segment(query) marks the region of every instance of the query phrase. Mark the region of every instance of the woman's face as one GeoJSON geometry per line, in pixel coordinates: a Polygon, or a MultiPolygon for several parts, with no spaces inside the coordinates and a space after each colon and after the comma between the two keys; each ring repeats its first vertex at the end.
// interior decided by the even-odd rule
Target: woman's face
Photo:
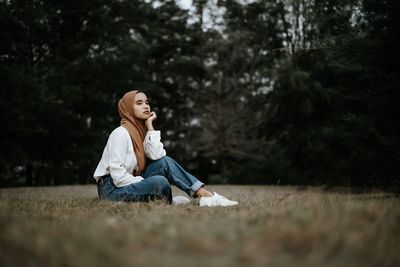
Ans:
{"type": "Polygon", "coordinates": [[[149,118],[150,114],[150,107],[149,102],[145,94],[141,92],[140,92],[135,95],[135,99],[133,107],[135,117],[142,120],[146,120],[149,118]]]}

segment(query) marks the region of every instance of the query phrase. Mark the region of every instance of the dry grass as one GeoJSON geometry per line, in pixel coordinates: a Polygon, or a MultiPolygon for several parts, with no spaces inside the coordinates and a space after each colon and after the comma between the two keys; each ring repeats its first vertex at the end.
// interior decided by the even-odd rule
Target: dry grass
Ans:
{"type": "MultiPolygon", "coordinates": [[[[240,201],[240,206],[225,208],[199,208],[195,203],[184,206],[171,206],[161,203],[114,203],[97,200],[95,186],[76,186],[36,188],[0,189],[0,266],[98,266],[230,266],[400,266],[400,200],[387,193],[352,194],[327,193],[315,188],[301,191],[291,187],[237,186],[212,186],[211,189],[240,201]]],[[[174,189],[176,195],[183,193],[174,189]]]]}

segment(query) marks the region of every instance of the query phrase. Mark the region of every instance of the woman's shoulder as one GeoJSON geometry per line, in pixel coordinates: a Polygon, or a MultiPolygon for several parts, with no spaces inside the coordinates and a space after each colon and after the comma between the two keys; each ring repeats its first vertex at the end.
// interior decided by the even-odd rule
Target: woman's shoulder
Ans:
{"type": "Polygon", "coordinates": [[[124,126],[120,126],[116,128],[111,132],[110,137],[110,138],[113,137],[120,137],[124,136],[129,137],[129,133],[126,128],[122,127],[124,126]]]}

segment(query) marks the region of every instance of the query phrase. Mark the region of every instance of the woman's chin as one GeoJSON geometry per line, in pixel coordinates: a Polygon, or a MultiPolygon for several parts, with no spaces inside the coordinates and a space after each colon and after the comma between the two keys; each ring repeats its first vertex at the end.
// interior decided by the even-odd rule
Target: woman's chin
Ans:
{"type": "Polygon", "coordinates": [[[138,118],[138,119],[146,121],[144,120],[146,120],[151,116],[149,115],[144,115],[138,118]]]}

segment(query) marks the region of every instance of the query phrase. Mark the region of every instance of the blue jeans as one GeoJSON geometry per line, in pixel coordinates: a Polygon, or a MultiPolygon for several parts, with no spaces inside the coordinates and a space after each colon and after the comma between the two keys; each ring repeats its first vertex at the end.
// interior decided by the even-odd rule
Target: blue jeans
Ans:
{"type": "Polygon", "coordinates": [[[172,202],[172,192],[170,184],[174,185],[192,197],[193,197],[196,191],[201,188],[204,184],[195,177],[186,171],[174,160],[168,156],[164,156],[163,158],[152,162],[145,168],[141,175],[145,180],[122,187],[116,187],[110,175],[101,177],[97,185],[99,198],[114,201],[139,202],[146,202],[157,199],[163,199],[170,203],[172,202]]]}

